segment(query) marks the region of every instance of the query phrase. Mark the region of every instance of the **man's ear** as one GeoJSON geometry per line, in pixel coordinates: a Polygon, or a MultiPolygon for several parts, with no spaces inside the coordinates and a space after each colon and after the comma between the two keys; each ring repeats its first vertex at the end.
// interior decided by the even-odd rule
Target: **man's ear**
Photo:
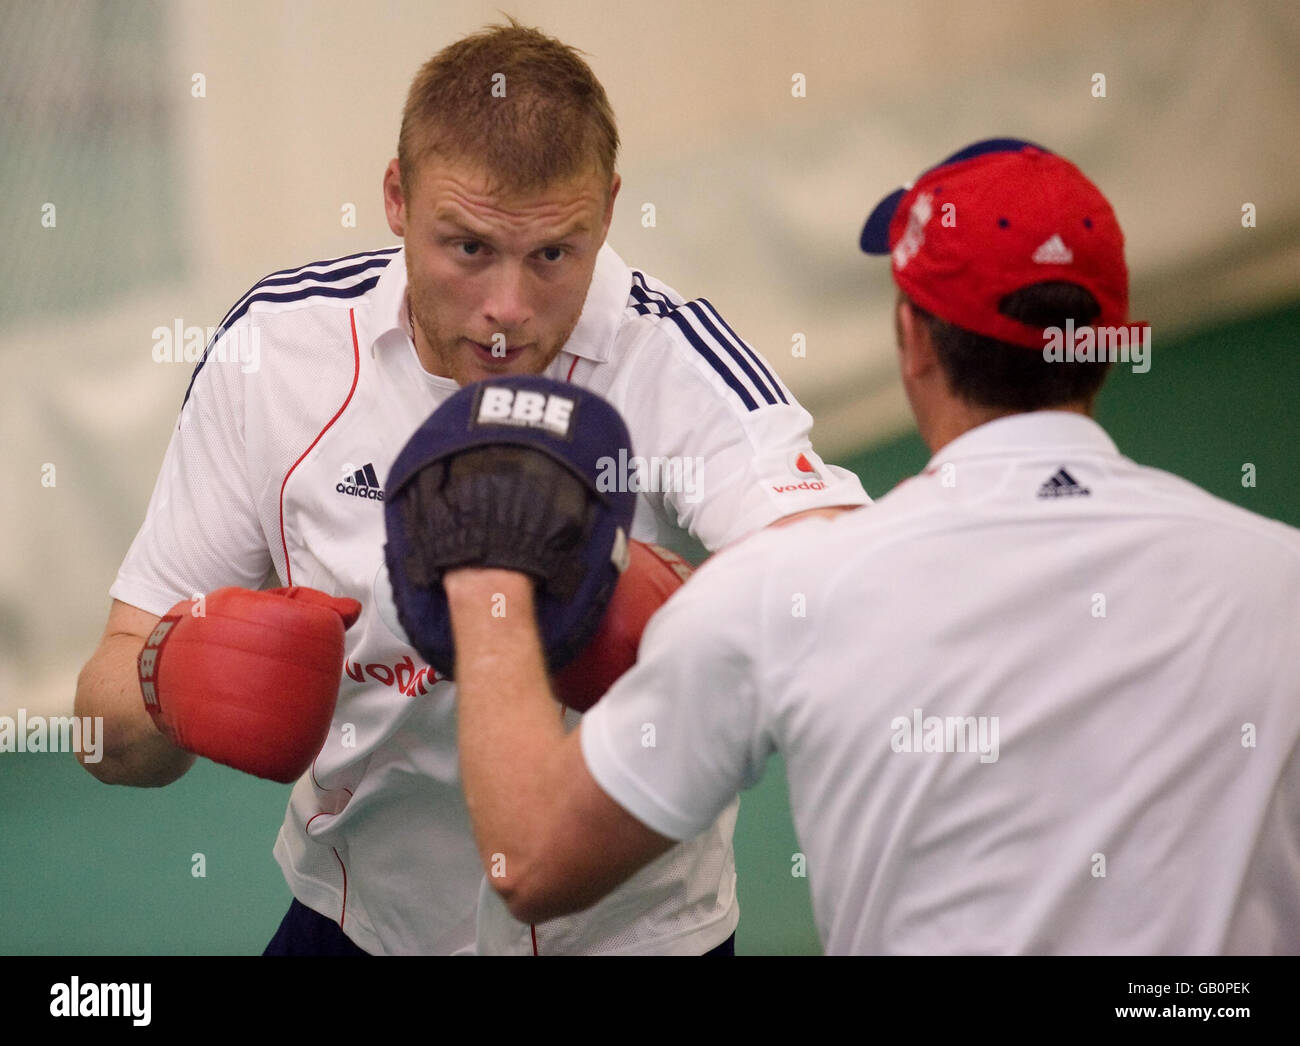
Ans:
{"type": "Polygon", "coordinates": [[[621,186],[621,177],[615,173],[610,187],[608,200],[603,222],[603,228],[601,242],[603,243],[607,234],[612,218],[615,200],[621,186]]]}
{"type": "Polygon", "coordinates": [[[906,378],[913,379],[923,378],[939,366],[928,324],[904,295],[900,294],[896,305],[895,320],[901,370],[906,378]]]}
{"type": "Polygon", "coordinates": [[[398,160],[393,158],[383,174],[383,191],[385,212],[390,230],[399,237],[405,237],[406,205],[402,187],[398,160]]]}

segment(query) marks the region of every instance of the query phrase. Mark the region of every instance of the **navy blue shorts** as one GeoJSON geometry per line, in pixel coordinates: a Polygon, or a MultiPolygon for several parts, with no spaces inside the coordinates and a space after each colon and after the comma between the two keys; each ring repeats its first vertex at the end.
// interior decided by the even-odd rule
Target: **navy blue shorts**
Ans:
{"type": "MultiPolygon", "coordinates": [[[[271,941],[263,952],[264,956],[362,956],[370,954],[360,948],[345,935],[336,922],[303,905],[295,898],[271,941]]],[[[709,956],[734,956],[735,937],[734,932],[727,940],[705,954],[709,956]]]]}
{"type": "Polygon", "coordinates": [[[303,905],[295,897],[271,941],[263,952],[263,956],[364,956],[369,954],[360,948],[347,937],[336,922],[303,905]]]}

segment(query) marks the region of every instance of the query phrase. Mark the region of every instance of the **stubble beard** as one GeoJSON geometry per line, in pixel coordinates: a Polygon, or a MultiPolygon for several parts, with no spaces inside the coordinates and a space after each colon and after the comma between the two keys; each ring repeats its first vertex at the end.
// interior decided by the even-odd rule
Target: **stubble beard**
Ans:
{"type": "MultiPolygon", "coordinates": [[[[461,386],[485,378],[481,372],[471,372],[463,364],[467,350],[461,344],[462,335],[451,331],[442,324],[437,308],[432,301],[427,301],[411,287],[408,291],[407,305],[411,324],[410,334],[418,350],[419,340],[416,336],[416,331],[422,334],[431,358],[420,362],[427,368],[431,363],[437,375],[453,379],[461,386]]],[[[520,365],[502,373],[530,373],[539,374],[545,371],[564,347],[580,319],[580,310],[569,322],[561,335],[553,340],[539,341],[537,348],[528,350],[520,365]]],[[[474,359],[481,369],[480,360],[474,359]]]]}

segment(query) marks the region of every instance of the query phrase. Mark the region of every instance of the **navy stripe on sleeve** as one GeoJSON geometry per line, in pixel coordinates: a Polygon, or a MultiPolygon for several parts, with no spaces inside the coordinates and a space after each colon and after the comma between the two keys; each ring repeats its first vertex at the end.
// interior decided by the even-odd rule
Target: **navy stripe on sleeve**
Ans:
{"type": "Polygon", "coordinates": [[[641,293],[641,300],[651,304],[659,305],[662,301],[661,314],[665,314],[672,309],[682,305],[681,301],[672,302],[665,292],[652,290],[649,286],[643,273],[634,269],[632,273],[634,283],[633,288],[634,293],[639,289],[641,293]]]}
{"type": "Polygon", "coordinates": [[[758,410],[758,405],[732,369],[715,353],[679,310],[673,310],[667,314],[667,318],[674,322],[686,337],[688,341],[740,398],[749,411],[758,410]]]}
{"type": "Polygon", "coordinates": [[[335,258],[315,261],[299,267],[274,271],[268,276],[275,277],[298,272],[320,266],[328,266],[360,258],[369,258],[390,257],[401,251],[401,246],[388,247],[359,252],[335,258]]]}
{"type": "Polygon", "coordinates": [[[708,304],[700,299],[686,304],[683,308],[691,311],[699,320],[717,344],[722,347],[741,369],[768,404],[773,405],[777,404],[777,399],[755,372],[741,352],[729,343],[714,324],[703,306],[708,304]]]}
{"type": "MultiPolygon", "coordinates": [[[[350,286],[309,286],[282,292],[266,291],[249,295],[223,322],[207,345],[193,372],[182,403],[182,411],[187,403],[199,374],[216,344],[229,328],[239,321],[255,303],[262,302],[285,303],[317,298],[347,299],[361,296],[371,290],[380,281],[379,273],[350,286]]],[[[387,265],[390,259],[384,259],[381,265],[387,265]]]]}
{"type": "Polygon", "coordinates": [[[262,279],[245,293],[226,314],[218,328],[222,330],[235,321],[234,314],[242,308],[251,296],[264,287],[289,285],[304,280],[310,280],[317,284],[335,283],[369,269],[386,267],[392,259],[391,255],[402,248],[390,248],[311,263],[302,267],[277,271],[262,279]],[[341,269],[327,270],[323,268],[356,258],[363,258],[368,260],[341,269]]]}
{"type": "Polygon", "coordinates": [[[757,410],[761,405],[745,383],[745,378],[767,405],[790,403],[782,386],[759,355],[742,340],[707,299],[701,298],[686,302],[675,300],[669,294],[650,287],[643,273],[633,269],[628,308],[638,314],[672,320],[692,346],[739,396],[749,410],[757,410]]]}
{"type": "Polygon", "coordinates": [[[742,339],[735,332],[708,299],[700,298],[699,302],[728,333],[736,345],[749,356],[753,363],[762,373],[767,380],[775,394],[784,404],[789,402],[784,393],[780,382],[770,371],[761,357],[742,339]]]}
{"type": "Polygon", "coordinates": [[[643,289],[634,284],[631,289],[630,307],[642,315],[664,316],[669,311],[661,303],[651,300],[643,289]]]}

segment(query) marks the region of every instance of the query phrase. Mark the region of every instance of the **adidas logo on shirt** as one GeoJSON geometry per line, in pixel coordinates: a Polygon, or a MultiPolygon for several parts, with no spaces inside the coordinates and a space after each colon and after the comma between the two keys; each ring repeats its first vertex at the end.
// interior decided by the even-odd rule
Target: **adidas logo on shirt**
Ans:
{"type": "Polygon", "coordinates": [[[384,501],[384,493],[375,471],[372,463],[368,463],[350,477],[336,484],[336,492],[357,497],[380,501],[384,501]]]}
{"type": "Polygon", "coordinates": [[[1082,496],[1090,495],[1090,490],[1080,485],[1063,466],[1039,487],[1037,498],[1048,498],[1082,496]]]}

